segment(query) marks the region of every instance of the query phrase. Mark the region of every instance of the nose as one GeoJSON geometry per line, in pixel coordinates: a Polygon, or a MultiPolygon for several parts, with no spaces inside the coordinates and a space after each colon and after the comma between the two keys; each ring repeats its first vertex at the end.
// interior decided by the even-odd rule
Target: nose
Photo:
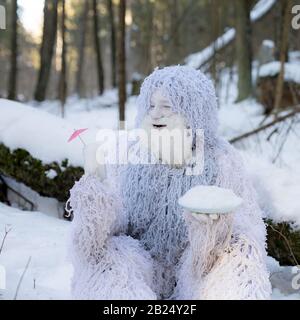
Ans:
{"type": "Polygon", "coordinates": [[[153,120],[157,120],[161,118],[161,116],[160,109],[156,106],[150,110],[150,115],[153,120]]]}

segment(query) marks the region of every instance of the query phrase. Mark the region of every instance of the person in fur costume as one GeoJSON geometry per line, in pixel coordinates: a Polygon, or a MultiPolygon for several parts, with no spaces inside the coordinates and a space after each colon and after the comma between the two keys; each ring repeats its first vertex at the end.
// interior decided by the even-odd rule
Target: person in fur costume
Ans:
{"type": "Polygon", "coordinates": [[[269,299],[271,292],[268,272],[266,266],[266,230],[254,191],[237,151],[227,142],[218,136],[217,99],[212,83],[201,71],[185,66],[171,66],[160,69],[156,69],[144,80],[137,101],[138,111],[135,128],[142,128],[147,132],[151,129],[160,129],[186,128],[192,131],[191,152],[203,154],[203,169],[200,174],[187,174],[187,169],[193,166],[193,158],[188,158],[180,165],[176,165],[157,154],[155,164],[139,163],[116,166],[105,165],[106,175],[103,168],[96,163],[93,146],[86,146],[85,151],[85,173],[70,191],[69,203],[74,215],[71,230],[71,246],[70,250],[74,271],[72,282],[72,294],[75,299],[269,299]],[[215,215],[213,220],[209,215],[204,219],[182,209],[178,204],[178,199],[193,187],[198,185],[223,187],[230,189],[243,200],[242,205],[230,215],[215,215]],[[199,149],[195,148],[195,137],[197,128],[203,130],[203,148],[199,149]]]}

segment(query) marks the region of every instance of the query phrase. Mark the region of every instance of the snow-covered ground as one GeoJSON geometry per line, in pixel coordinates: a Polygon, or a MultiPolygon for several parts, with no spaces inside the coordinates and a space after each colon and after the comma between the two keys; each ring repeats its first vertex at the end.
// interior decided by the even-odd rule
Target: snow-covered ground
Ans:
{"type": "MultiPolygon", "coordinates": [[[[0,290],[0,299],[13,299],[17,285],[28,259],[32,257],[18,293],[18,299],[66,299],[70,297],[70,280],[72,269],[66,257],[67,236],[70,223],[59,219],[57,215],[57,203],[50,199],[40,199],[34,192],[32,197],[41,204],[38,209],[43,212],[31,212],[23,211],[0,204],[0,246],[5,226],[11,227],[0,257],[0,265],[5,266],[7,274],[7,290],[0,290]]],[[[59,103],[55,101],[47,101],[41,104],[30,103],[26,106],[0,99],[0,140],[12,148],[24,147],[37,157],[47,162],[68,157],[72,164],[82,165],[82,145],[79,140],[68,144],[67,140],[75,128],[90,128],[81,136],[86,143],[94,139],[97,128],[117,128],[117,91],[109,90],[100,97],[79,100],[74,97],[69,98],[65,107],[65,119],[60,118],[61,111],[59,103]]],[[[268,216],[277,221],[295,221],[295,227],[300,228],[300,165],[299,122],[295,121],[285,140],[285,133],[288,125],[280,127],[281,134],[273,134],[268,140],[271,130],[248,139],[236,145],[240,150],[258,192],[260,204],[268,216]]],[[[262,107],[253,99],[236,104],[236,77],[230,78],[230,73],[225,68],[221,77],[222,81],[219,92],[219,103],[220,133],[227,138],[231,138],[258,127],[263,120],[262,107]]],[[[282,268],[271,258],[269,263],[272,274],[271,278],[276,287],[273,292],[273,299],[300,299],[300,294],[291,290],[292,272],[290,268],[282,268]]],[[[129,121],[128,128],[133,126],[136,110],[134,97],[129,97],[126,108],[126,116],[129,121]]],[[[18,191],[29,193],[21,184],[18,191]]],[[[254,68],[253,75],[258,74],[254,68]]]]}
{"type": "Polygon", "coordinates": [[[20,286],[17,297],[17,299],[66,299],[70,298],[70,280],[72,272],[72,268],[67,258],[67,242],[69,222],[38,212],[22,211],[18,209],[10,207],[0,203],[0,244],[6,230],[10,230],[6,238],[2,252],[0,255],[0,265],[4,266],[6,273],[6,289],[1,289],[1,282],[0,285],[0,299],[14,299],[21,276],[30,258],[30,262],[20,286]]]}

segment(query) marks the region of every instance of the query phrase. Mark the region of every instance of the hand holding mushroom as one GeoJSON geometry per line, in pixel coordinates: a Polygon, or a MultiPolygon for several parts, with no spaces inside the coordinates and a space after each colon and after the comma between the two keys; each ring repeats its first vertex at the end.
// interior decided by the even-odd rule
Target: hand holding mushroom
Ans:
{"type": "Polygon", "coordinates": [[[233,191],[229,189],[222,188],[215,186],[207,186],[199,185],[192,188],[183,195],[178,201],[180,206],[184,208],[184,215],[188,228],[191,247],[191,264],[199,271],[209,271],[217,260],[229,246],[232,234],[233,216],[234,211],[241,205],[242,199],[235,195],[233,191]],[[210,259],[203,260],[205,257],[210,257],[210,259]],[[205,249],[203,246],[205,243],[205,249]]]}
{"type": "Polygon", "coordinates": [[[233,213],[242,203],[242,199],[235,195],[233,191],[229,189],[222,188],[214,186],[205,186],[199,185],[192,188],[183,195],[178,201],[179,205],[184,208],[185,212],[190,214],[197,220],[202,222],[211,220],[215,220],[219,219],[220,215],[228,215],[233,213]]]}

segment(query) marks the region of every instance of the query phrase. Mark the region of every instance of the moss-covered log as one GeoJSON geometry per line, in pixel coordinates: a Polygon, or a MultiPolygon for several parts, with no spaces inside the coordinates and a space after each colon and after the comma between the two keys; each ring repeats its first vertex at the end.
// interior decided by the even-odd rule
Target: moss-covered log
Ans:
{"type": "Polygon", "coordinates": [[[21,182],[43,196],[52,197],[62,202],[67,201],[70,189],[73,185],[75,181],[79,179],[83,174],[83,169],[80,167],[74,167],[69,165],[67,159],[60,163],[56,162],[45,164],[42,161],[31,156],[29,152],[23,149],[17,149],[12,151],[4,145],[0,143],[0,174],[3,174],[12,178],[19,182],[21,182]]]}

